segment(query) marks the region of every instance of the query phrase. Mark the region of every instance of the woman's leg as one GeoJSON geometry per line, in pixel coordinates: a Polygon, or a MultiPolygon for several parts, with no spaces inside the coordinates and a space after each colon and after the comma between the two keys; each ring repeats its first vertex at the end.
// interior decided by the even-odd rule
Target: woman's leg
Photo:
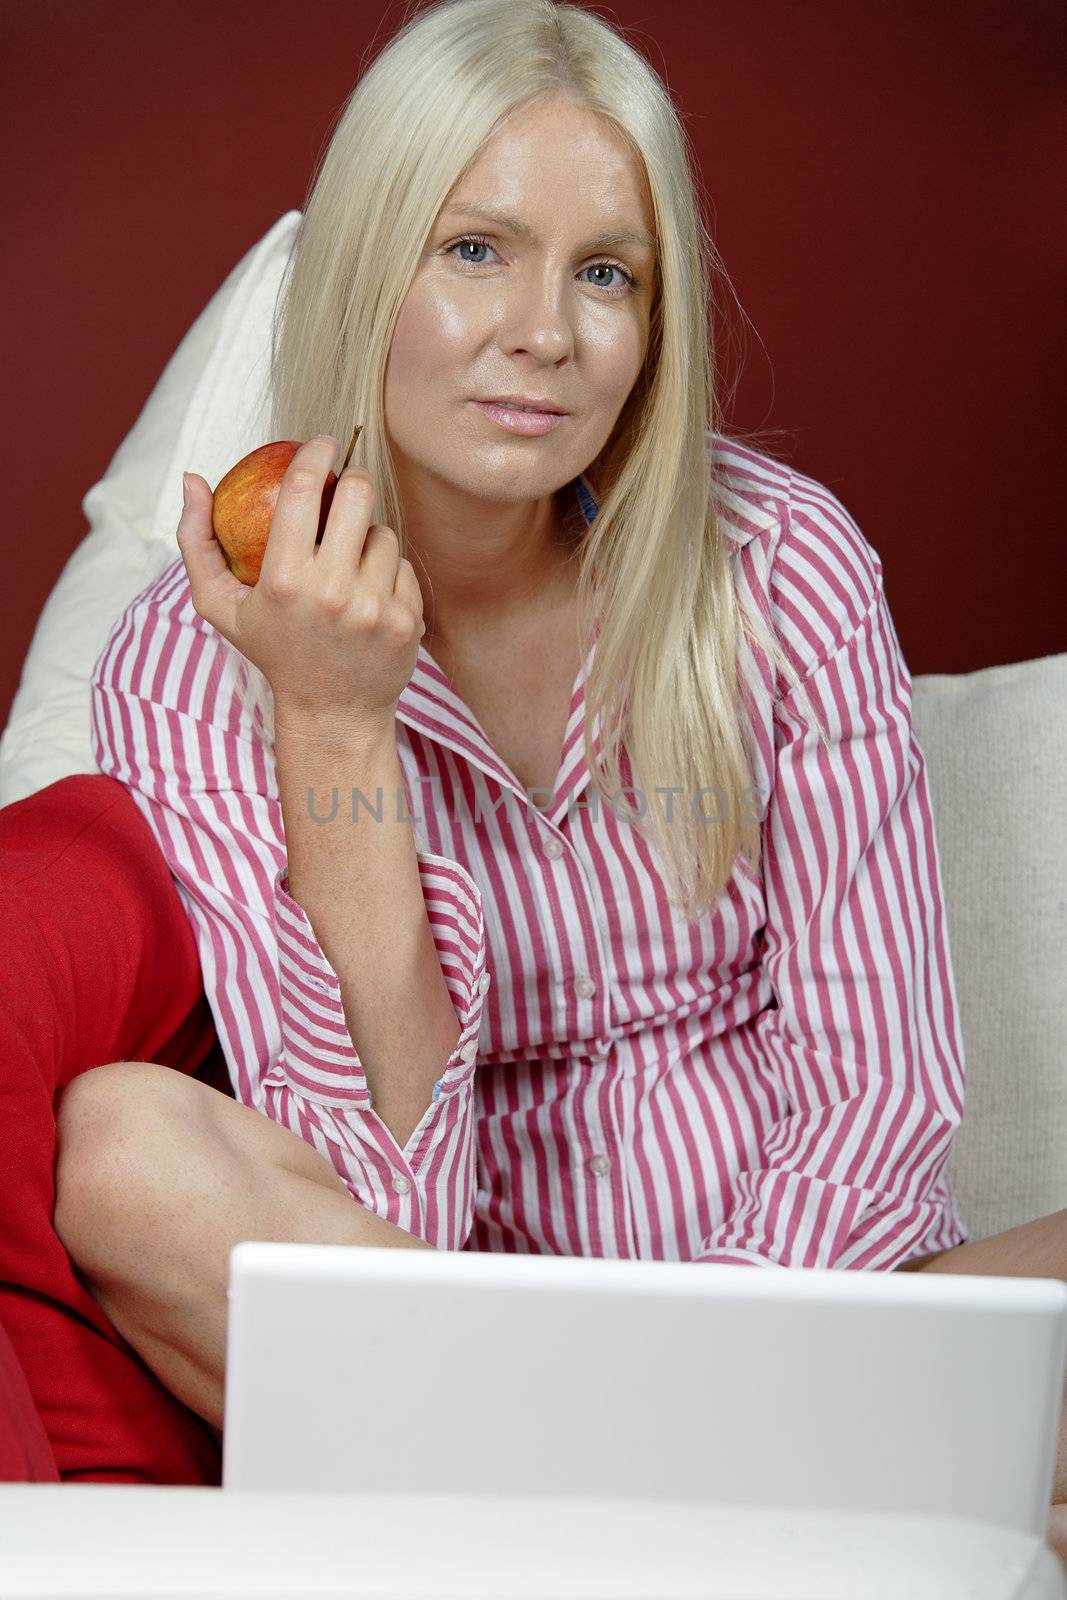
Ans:
{"type": "Polygon", "coordinates": [[[56,1097],[73,1078],[112,1060],[160,1059],[196,1071],[218,1040],[203,991],[195,940],[158,845],[128,792],[110,776],[72,775],[0,810],[0,1318],[19,1360],[64,1481],[125,1481],[185,1484],[219,1483],[219,1449],[201,1420],[165,1390],[81,1282],[53,1226],[56,1097]]]}
{"type": "Polygon", "coordinates": [[[433,1248],[359,1205],[328,1160],[296,1134],[202,1082],[159,1065],[116,1062],[75,1080],[59,1104],[56,1230],[92,1292],[117,1328],[171,1392],[216,1429],[223,1423],[229,1254],[243,1240],[433,1248]]]}
{"type": "MultiPolygon", "coordinates": [[[[948,1250],[907,1263],[902,1270],[1005,1276],[1050,1277],[1067,1281],[1067,1212],[1066,1208],[987,1238],[967,1242],[948,1250]]],[[[1057,1454],[1047,1538],[1067,1569],[1067,1388],[1066,1384],[1061,1406],[1057,1454]]]]}

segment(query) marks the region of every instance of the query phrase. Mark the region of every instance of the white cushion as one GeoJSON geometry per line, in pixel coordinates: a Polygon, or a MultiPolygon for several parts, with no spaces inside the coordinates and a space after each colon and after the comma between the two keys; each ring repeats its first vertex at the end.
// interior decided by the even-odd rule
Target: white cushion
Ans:
{"type": "Polygon", "coordinates": [[[1067,721],[1067,653],[958,675],[919,675],[913,681],[913,721],[928,767],[965,1053],[965,1112],[946,1168],[972,1238],[982,1238],[1067,1207],[1067,721]]]}
{"type": "Polygon", "coordinates": [[[120,444],[103,478],[90,488],[81,502],[90,529],[68,560],[39,617],[0,746],[0,807],[22,798],[70,773],[97,771],[90,748],[90,676],[111,629],[125,607],[179,555],[175,535],[182,507],[181,471],[197,471],[213,486],[238,459],[265,441],[269,417],[269,354],[275,304],[302,212],[290,210],[246,253],[190,328],[164,370],[131,431],[120,444]]]}

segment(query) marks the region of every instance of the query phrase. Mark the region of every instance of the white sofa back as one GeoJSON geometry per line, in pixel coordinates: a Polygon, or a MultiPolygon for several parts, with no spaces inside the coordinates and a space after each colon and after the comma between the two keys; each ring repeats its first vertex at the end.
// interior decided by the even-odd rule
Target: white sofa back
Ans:
{"type": "Polygon", "coordinates": [[[913,720],[928,768],[966,1058],[964,1117],[947,1168],[970,1239],[981,1238],[1067,1207],[1067,653],[958,675],[922,674],[913,679],[913,720]]]}

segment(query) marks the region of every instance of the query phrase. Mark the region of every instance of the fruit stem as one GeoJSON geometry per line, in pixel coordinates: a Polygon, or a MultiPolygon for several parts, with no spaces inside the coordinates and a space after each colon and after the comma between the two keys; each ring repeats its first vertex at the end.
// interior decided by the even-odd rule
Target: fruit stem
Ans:
{"type": "Polygon", "coordinates": [[[342,465],[340,471],[342,472],[347,468],[357,439],[359,434],[362,430],[362,425],[356,425],[342,465]]]}

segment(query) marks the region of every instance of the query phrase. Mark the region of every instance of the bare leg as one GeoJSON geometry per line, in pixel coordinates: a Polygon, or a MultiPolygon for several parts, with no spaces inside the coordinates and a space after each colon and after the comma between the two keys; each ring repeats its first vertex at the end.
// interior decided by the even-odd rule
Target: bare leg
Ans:
{"type": "MultiPolygon", "coordinates": [[[[1067,1210],[1062,1210],[984,1239],[975,1240],[908,1264],[903,1270],[1006,1276],[1051,1277],[1067,1281],[1067,1210]]],[[[1046,1537],[1067,1572],[1067,1388],[1066,1384],[1061,1411],[1051,1510],[1046,1537]]]]}
{"type": "Polygon", "coordinates": [[[196,1079],[155,1063],[115,1063],[78,1075],[63,1094],[58,1111],[55,1228],[89,1290],[121,1334],[174,1395],[218,1431],[223,1423],[228,1264],[231,1247],[244,1240],[433,1248],[358,1204],[330,1163],[299,1136],[196,1079]]]}

